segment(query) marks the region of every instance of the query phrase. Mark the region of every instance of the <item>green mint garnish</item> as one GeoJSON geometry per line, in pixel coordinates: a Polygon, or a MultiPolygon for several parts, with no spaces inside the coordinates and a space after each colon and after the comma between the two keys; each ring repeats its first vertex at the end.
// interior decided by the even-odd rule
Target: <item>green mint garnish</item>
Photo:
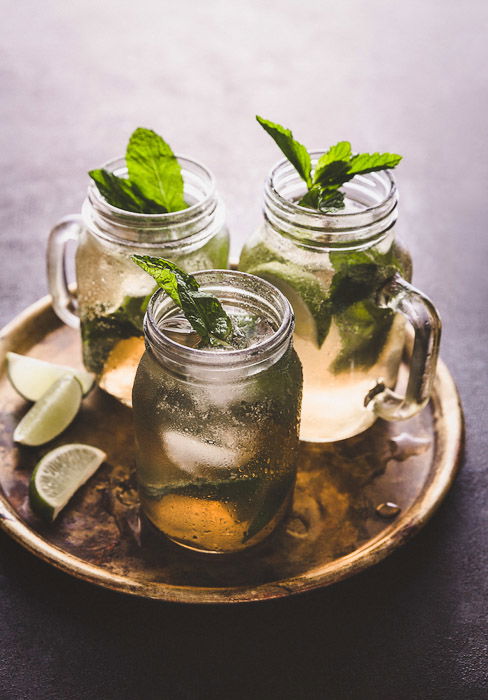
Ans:
{"type": "Polygon", "coordinates": [[[135,297],[125,296],[119,308],[106,315],[99,313],[99,315],[82,318],[81,331],[83,346],[84,361],[91,370],[96,373],[101,372],[110,353],[114,347],[120,340],[143,336],[143,317],[151,294],[147,296],[135,297]]]}
{"type": "Polygon", "coordinates": [[[166,209],[152,201],[146,200],[142,194],[135,185],[131,184],[127,179],[119,177],[104,169],[89,170],[89,176],[93,179],[100,193],[110,204],[126,211],[141,213],[166,213],[166,209]]]}
{"type": "Polygon", "coordinates": [[[133,255],[131,259],[154,278],[159,287],[161,287],[182,310],[184,315],[201,339],[203,345],[227,345],[226,341],[232,333],[232,324],[231,320],[216,297],[200,290],[199,284],[193,276],[183,271],[173,263],[162,258],[147,256],[133,255]]]}
{"type": "Polygon", "coordinates": [[[272,137],[287,158],[292,164],[300,175],[305,181],[308,188],[312,188],[311,167],[311,161],[309,153],[304,146],[294,139],[291,131],[281,126],[256,115],[256,119],[261,125],[272,137]]]}
{"type": "Polygon", "coordinates": [[[335,316],[336,323],[340,333],[342,349],[334,360],[330,368],[336,374],[345,371],[349,371],[353,368],[365,370],[370,368],[377,362],[387,340],[393,322],[394,312],[389,309],[378,308],[374,301],[368,299],[349,306],[335,316]]]}
{"type": "Polygon", "coordinates": [[[127,211],[148,214],[155,214],[179,211],[188,207],[183,196],[184,186],[180,165],[172,150],[163,138],[150,129],[137,128],[130,137],[125,156],[128,172],[128,178],[122,178],[104,169],[92,170],[88,173],[95,183],[102,196],[112,205],[127,211]]]}
{"type": "Polygon", "coordinates": [[[344,194],[339,188],[356,175],[394,168],[403,157],[394,153],[353,154],[351,144],[347,141],[339,142],[322,155],[316,165],[312,174],[311,158],[305,147],[294,139],[291,131],[277,124],[256,116],[257,120],[270,135],[307,185],[307,192],[298,204],[302,206],[318,210],[326,213],[338,209],[344,208],[344,194]]]}
{"type": "Polygon", "coordinates": [[[398,273],[404,274],[403,266],[393,247],[386,253],[381,253],[374,249],[352,252],[330,252],[330,259],[335,271],[329,292],[329,304],[341,336],[342,349],[330,368],[336,373],[349,370],[352,366],[366,370],[377,362],[388,336],[393,322],[394,314],[391,310],[378,307],[374,297],[384,283],[398,273]]]}
{"type": "Polygon", "coordinates": [[[162,206],[169,212],[182,210],[187,207],[183,197],[183,180],[179,163],[169,145],[158,135],[154,131],[138,127],[131,136],[126,151],[126,160],[130,182],[138,188],[145,198],[153,201],[162,206]]]}

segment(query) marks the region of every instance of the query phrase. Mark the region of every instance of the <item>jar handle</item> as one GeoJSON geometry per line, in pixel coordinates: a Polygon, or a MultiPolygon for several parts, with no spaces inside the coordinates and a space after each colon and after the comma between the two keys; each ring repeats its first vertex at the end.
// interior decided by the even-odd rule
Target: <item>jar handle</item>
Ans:
{"type": "Polygon", "coordinates": [[[370,406],[378,417],[391,421],[407,419],[418,413],[428,402],[434,382],[441,334],[441,320],[434,305],[428,298],[397,274],[380,289],[377,299],[380,308],[388,308],[403,315],[412,326],[414,331],[414,339],[410,362],[410,371],[405,396],[400,395],[379,382],[368,394],[365,399],[365,406],[370,406]]]}
{"type": "Polygon", "coordinates": [[[82,229],[82,220],[80,215],[69,215],[61,220],[50,232],[47,249],[47,269],[48,285],[52,300],[53,309],[59,318],[66,324],[74,328],[78,328],[80,324],[79,319],[75,312],[77,307],[75,295],[70,289],[67,277],[66,260],[67,244],[71,241],[77,242],[82,229]]]}

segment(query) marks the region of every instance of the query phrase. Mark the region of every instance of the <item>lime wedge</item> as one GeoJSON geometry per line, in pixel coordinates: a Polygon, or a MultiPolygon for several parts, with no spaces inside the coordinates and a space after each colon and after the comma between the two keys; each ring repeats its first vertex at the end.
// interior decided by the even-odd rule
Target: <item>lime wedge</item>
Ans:
{"type": "Polygon", "coordinates": [[[84,396],[88,393],[94,384],[94,376],[84,370],[78,370],[68,367],[51,363],[12,352],[7,352],[7,375],[14,389],[24,398],[31,401],[36,401],[53,385],[56,380],[65,375],[72,375],[80,382],[84,396]]]}
{"type": "Polygon", "coordinates": [[[65,375],[57,380],[42,396],[23,417],[14,432],[14,441],[27,445],[34,446],[43,444],[51,440],[65,430],[75,417],[80,407],[82,396],[82,389],[78,380],[73,375],[65,375]]]}
{"type": "Polygon", "coordinates": [[[66,444],[52,450],[40,460],[31,476],[29,490],[30,502],[33,510],[46,520],[52,522],[78,489],[84,483],[91,477],[106,458],[106,454],[101,450],[92,446],[74,443],[76,444],[66,444]]]}
{"type": "Polygon", "coordinates": [[[321,345],[327,335],[330,325],[330,315],[326,302],[326,292],[318,280],[313,274],[294,264],[274,261],[261,264],[246,270],[250,273],[265,279],[278,288],[289,299],[295,314],[295,331],[297,335],[306,338],[312,338],[316,344],[321,345]]]}

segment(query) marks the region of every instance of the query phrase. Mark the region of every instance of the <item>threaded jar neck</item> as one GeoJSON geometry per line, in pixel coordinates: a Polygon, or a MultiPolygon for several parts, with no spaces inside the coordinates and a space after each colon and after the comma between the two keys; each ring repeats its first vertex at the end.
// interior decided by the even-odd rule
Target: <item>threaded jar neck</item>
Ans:
{"type": "Polygon", "coordinates": [[[144,320],[144,334],[147,349],[165,369],[186,379],[212,383],[223,381],[238,381],[272,366],[283,356],[290,344],[294,326],[294,317],[290,304],[284,295],[272,285],[264,280],[243,272],[227,270],[198,271],[194,276],[200,285],[201,290],[215,295],[224,306],[230,305],[262,318],[272,325],[273,333],[249,348],[216,351],[207,349],[198,349],[182,345],[172,340],[162,330],[163,321],[180,313],[179,309],[167,294],[161,289],[152,296],[144,320]]]}
{"type": "MultiPolygon", "coordinates": [[[[98,236],[118,244],[131,246],[135,243],[140,247],[156,247],[167,246],[180,250],[182,244],[190,243],[194,244],[197,240],[209,238],[222,226],[224,216],[222,203],[216,192],[214,177],[206,167],[194,160],[177,154],[184,183],[184,197],[189,206],[181,211],[158,214],[147,214],[125,211],[109,204],[102,196],[93,182],[89,185],[86,199],[82,208],[82,214],[88,229],[98,236]]],[[[126,161],[123,157],[108,162],[102,167],[122,178],[127,175],[126,161]]]]}
{"type": "MultiPolygon", "coordinates": [[[[382,171],[356,176],[341,187],[346,195],[346,208],[326,214],[297,204],[307,191],[305,184],[289,161],[283,159],[272,169],[265,183],[264,194],[264,215],[267,222],[276,232],[293,239],[299,244],[312,247],[349,249],[382,239],[395,223],[397,216],[398,194],[394,179],[390,172],[382,171]]],[[[312,163],[314,167],[324,151],[315,151],[311,153],[312,163]]]]}

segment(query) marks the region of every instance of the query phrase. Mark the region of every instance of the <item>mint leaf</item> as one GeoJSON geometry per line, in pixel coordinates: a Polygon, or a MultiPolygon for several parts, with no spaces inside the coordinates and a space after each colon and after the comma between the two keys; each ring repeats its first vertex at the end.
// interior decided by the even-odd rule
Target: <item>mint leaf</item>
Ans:
{"type": "Polygon", "coordinates": [[[376,363],[386,341],[395,315],[388,309],[382,309],[378,307],[374,298],[381,286],[394,275],[403,270],[404,264],[397,256],[396,250],[393,245],[388,252],[382,253],[374,249],[352,252],[330,252],[330,259],[335,271],[329,293],[329,303],[341,337],[342,349],[332,364],[331,369],[334,373],[348,371],[353,367],[368,369],[376,363]]]}
{"type": "Polygon", "coordinates": [[[349,371],[353,368],[369,369],[377,362],[387,340],[394,318],[394,312],[389,309],[379,309],[373,301],[368,300],[351,305],[335,318],[339,331],[342,343],[342,349],[333,362],[331,368],[334,373],[349,371]]]}
{"type": "Polygon", "coordinates": [[[100,193],[107,201],[110,205],[133,212],[142,212],[142,202],[131,190],[129,183],[116,176],[112,173],[104,169],[94,169],[88,173],[95,183],[100,193]]]}
{"type": "Polygon", "coordinates": [[[178,306],[182,307],[179,291],[178,282],[180,278],[183,287],[188,286],[192,287],[196,291],[200,287],[193,276],[189,275],[179,268],[173,263],[167,260],[150,256],[133,255],[131,259],[154,278],[159,287],[163,288],[164,290],[178,306]]]}
{"type": "Polygon", "coordinates": [[[327,213],[334,209],[339,209],[344,207],[344,193],[337,189],[325,188],[319,185],[314,185],[304,196],[298,203],[299,205],[318,210],[322,212],[327,213]]]}
{"type": "Polygon", "coordinates": [[[338,190],[342,185],[352,179],[355,175],[393,168],[401,161],[402,156],[393,153],[353,154],[350,141],[341,141],[331,147],[319,158],[312,177],[311,170],[311,158],[305,147],[294,139],[291,131],[277,124],[256,116],[257,120],[272,137],[307,185],[308,192],[298,201],[298,205],[318,210],[325,213],[345,207],[344,194],[338,190]]]}
{"type": "Polygon", "coordinates": [[[147,297],[132,297],[126,296],[119,307],[107,315],[100,315],[81,319],[81,331],[84,360],[92,372],[98,373],[102,372],[107,359],[116,344],[121,340],[141,336],[143,332],[143,320],[149,296],[147,297]]]}
{"type": "Polygon", "coordinates": [[[126,211],[141,213],[165,213],[166,209],[152,201],[145,198],[135,185],[131,184],[127,179],[118,177],[113,173],[104,169],[94,169],[88,173],[95,183],[100,193],[106,200],[111,205],[126,211]]]}
{"type": "Polygon", "coordinates": [[[344,193],[335,194],[340,186],[351,179],[356,175],[392,168],[399,163],[402,157],[396,154],[385,153],[363,154],[352,156],[350,142],[339,142],[323,155],[317,164],[314,174],[313,181],[322,187],[317,198],[316,208],[325,212],[344,207],[344,193]]]}
{"type": "Polygon", "coordinates": [[[139,334],[142,335],[143,331],[143,325],[144,315],[151,297],[157,287],[154,288],[149,294],[144,297],[137,297],[125,296],[121,305],[116,311],[117,318],[126,321],[130,323],[139,330],[139,334]]]}
{"type": "Polygon", "coordinates": [[[188,287],[184,290],[180,290],[180,295],[183,313],[192,326],[202,339],[204,343],[208,343],[212,345],[220,345],[215,339],[226,340],[232,332],[232,324],[230,319],[224,310],[219,300],[212,295],[203,292],[193,291],[188,287]]]}
{"type": "Polygon", "coordinates": [[[122,178],[104,169],[96,169],[89,172],[99,191],[108,203],[126,211],[147,214],[162,214],[187,208],[183,195],[184,186],[179,163],[169,145],[153,131],[145,128],[138,128],[133,132],[126,150],[126,162],[128,170],[128,178],[122,178]]]}
{"type": "Polygon", "coordinates": [[[391,250],[386,253],[381,253],[373,249],[364,251],[348,252],[333,252],[329,254],[331,262],[336,272],[333,277],[329,292],[329,300],[335,313],[340,313],[353,304],[373,297],[385,282],[401,270],[402,266],[391,250]]]}
{"type": "Polygon", "coordinates": [[[335,313],[339,313],[351,305],[372,296],[381,286],[394,272],[388,268],[384,268],[372,263],[366,263],[353,265],[345,268],[334,275],[331,286],[329,296],[330,301],[334,309],[335,313]]]}
{"type": "Polygon", "coordinates": [[[232,332],[232,323],[218,299],[212,295],[201,291],[198,283],[194,277],[180,269],[173,263],[165,259],[146,256],[135,255],[130,258],[154,278],[157,283],[182,310],[185,316],[194,329],[200,336],[204,344],[218,344],[218,340],[225,341],[232,332]]]}
{"type": "Polygon", "coordinates": [[[319,209],[319,201],[321,196],[322,188],[318,185],[313,185],[307,192],[298,202],[299,205],[313,209],[319,209]]]}
{"type": "Polygon", "coordinates": [[[344,199],[345,196],[343,192],[339,190],[321,189],[319,194],[318,203],[318,209],[322,212],[327,213],[335,209],[345,208],[344,199]]]}
{"type": "Polygon", "coordinates": [[[327,152],[321,156],[316,165],[313,180],[314,184],[317,183],[322,182],[322,176],[327,167],[333,163],[343,161],[348,163],[352,155],[350,142],[346,141],[342,141],[329,148],[327,152]]]}
{"type": "Polygon", "coordinates": [[[339,272],[344,272],[347,270],[351,270],[356,266],[369,264],[374,266],[383,270],[382,275],[384,281],[397,272],[404,275],[404,265],[400,258],[401,251],[398,246],[394,244],[386,253],[380,252],[374,248],[370,248],[366,250],[351,252],[352,251],[343,252],[339,251],[330,253],[329,256],[334,269],[339,272]]]}
{"type": "Polygon", "coordinates": [[[322,167],[318,177],[316,172],[314,175],[314,180],[322,187],[328,189],[336,189],[353,176],[349,174],[350,164],[345,161],[333,161],[322,167]]]}
{"type": "Polygon", "coordinates": [[[363,154],[359,154],[353,157],[350,162],[349,173],[352,176],[358,174],[365,174],[367,173],[381,170],[394,168],[402,159],[401,155],[390,153],[377,153],[369,154],[365,153],[363,154]]]}
{"type": "Polygon", "coordinates": [[[184,186],[180,166],[172,150],[163,138],[150,129],[137,128],[131,136],[126,151],[126,161],[130,182],[137,187],[144,196],[162,206],[169,212],[182,210],[187,207],[183,195],[184,186]]]}
{"type": "Polygon", "coordinates": [[[294,139],[291,131],[277,124],[256,115],[257,120],[265,130],[274,140],[285,156],[295,168],[301,177],[306,183],[308,188],[312,187],[311,168],[311,161],[309,153],[303,145],[294,139]]]}

